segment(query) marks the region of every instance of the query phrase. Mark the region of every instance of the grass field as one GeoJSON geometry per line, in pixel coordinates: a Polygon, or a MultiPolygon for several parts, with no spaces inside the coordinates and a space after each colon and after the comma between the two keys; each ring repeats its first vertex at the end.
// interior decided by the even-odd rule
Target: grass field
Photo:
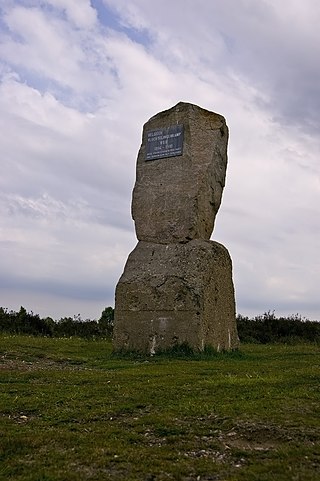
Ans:
{"type": "Polygon", "coordinates": [[[122,480],[161,481],[170,480],[193,481],[242,481],[318,481],[320,476],[320,348],[313,345],[243,345],[239,352],[184,359],[157,357],[149,359],[120,359],[112,357],[110,341],[87,341],[79,339],[57,339],[0,336],[1,366],[0,418],[1,426],[1,458],[0,479],[23,481],[122,480]]]}

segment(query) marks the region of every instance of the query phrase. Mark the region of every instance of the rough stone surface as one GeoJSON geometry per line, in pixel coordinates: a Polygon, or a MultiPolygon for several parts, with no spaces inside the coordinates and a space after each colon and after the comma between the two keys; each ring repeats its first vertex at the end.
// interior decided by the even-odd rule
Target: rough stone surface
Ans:
{"type": "Polygon", "coordinates": [[[158,114],[153,117],[144,125],[142,142],[137,159],[136,180],[132,200],[132,215],[135,222],[136,235],[139,240],[159,243],[184,242],[197,238],[209,240],[213,230],[215,218],[221,202],[222,193],[225,183],[227,155],[228,130],[224,117],[191,104],[181,102],[174,107],[158,114]],[[146,137],[148,131],[172,126],[181,123],[184,127],[183,155],[146,161],[146,137]]]}
{"type": "Polygon", "coordinates": [[[227,249],[220,244],[209,240],[213,230],[215,218],[220,205],[226,175],[228,131],[225,120],[222,116],[188,103],[179,103],[174,107],[151,118],[144,126],[142,143],[137,160],[136,180],[132,200],[132,213],[139,242],[129,257],[116,289],[114,340],[114,349],[120,351],[140,351],[151,354],[184,343],[196,350],[203,350],[206,345],[221,350],[235,349],[238,345],[235,311],[235,300],[232,276],[232,263],[227,249]],[[174,148],[169,147],[169,133],[177,133],[177,146],[170,140],[174,148]],[[179,144],[178,132],[182,132],[183,125],[184,142],[179,144]],[[147,157],[148,135],[150,148],[147,157]],[[169,153],[175,153],[170,157],[163,157],[169,153]],[[160,149],[162,158],[157,158],[160,149]]]}
{"type": "Polygon", "coordinates": [[[235,349],[238,345],[238,340],[235,317],[235,306],[231,259],[226,248],[219,243],[203,240],[194,240],[186,243],[164,244],[145,242],[139,242],[129,257],[116,289],[114,346],[116,350],[136,350],[151,354],[185,342],[195,350],[203,350],[207,344],[219,350],[224,349],[235,349]]]}

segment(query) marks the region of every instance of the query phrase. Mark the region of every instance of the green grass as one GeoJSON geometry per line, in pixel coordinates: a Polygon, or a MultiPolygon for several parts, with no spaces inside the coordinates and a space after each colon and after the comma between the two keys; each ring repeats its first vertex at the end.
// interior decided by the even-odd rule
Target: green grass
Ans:
{"type": "Polygon", "coordinates": [[[16,336],[12,337],[0,336],[1,379],[0,396],[1,448],[0,479],[20,481],[127,480],[158,481],[172,480],[191,481],[252,481],[319,481],[320,475],[320,348],[312,345],[242,345],[239,353],[209,354],[188,359],[162,356],[147,358],[130,356],[126,360],[113,355],[110,341],[87,341],[79,339],[52,339],[16,336]]]}

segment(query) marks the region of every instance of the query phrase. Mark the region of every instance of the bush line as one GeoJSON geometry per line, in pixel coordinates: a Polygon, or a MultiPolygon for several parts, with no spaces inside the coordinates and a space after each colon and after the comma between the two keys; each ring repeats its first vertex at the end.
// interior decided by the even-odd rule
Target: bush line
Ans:
{"type": "MultiPolygon", "coordinates": [[[[5,333],[15,335],[19,334],[36,336],[59,337],[77,337],[90,339],[101,338],[112,338],[114,321],[114,309],[109,306],[103,310],[99,320],[81,319],[80,313],[73,317],[64,317],[57,321],[50,317],[42,318],[37,314],[28,311],[22,305],[18,313],[0,306],[0,333],[5,333]]],[[[286,317],[277,317],[273,311],[269,311],[261,315],[251,318],[237,314],[237,325],[240,342],[264,344],[281,342],[290,344],[303,342],[320,344],[320,322],[308,320],[297,314],[286,317]]]]}

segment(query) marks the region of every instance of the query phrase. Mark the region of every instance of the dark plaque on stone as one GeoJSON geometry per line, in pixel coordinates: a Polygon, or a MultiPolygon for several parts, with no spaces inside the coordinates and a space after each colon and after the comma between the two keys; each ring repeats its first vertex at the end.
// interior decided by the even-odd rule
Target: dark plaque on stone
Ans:
{"type": "Polygon", "coordinates": [[[183,125],[176,125],[165,128],[148,131],[147,132],[146,161],[163,158],[177,156],[182,155],[183,151],[183,133],[184,135],[183,125]]]}

